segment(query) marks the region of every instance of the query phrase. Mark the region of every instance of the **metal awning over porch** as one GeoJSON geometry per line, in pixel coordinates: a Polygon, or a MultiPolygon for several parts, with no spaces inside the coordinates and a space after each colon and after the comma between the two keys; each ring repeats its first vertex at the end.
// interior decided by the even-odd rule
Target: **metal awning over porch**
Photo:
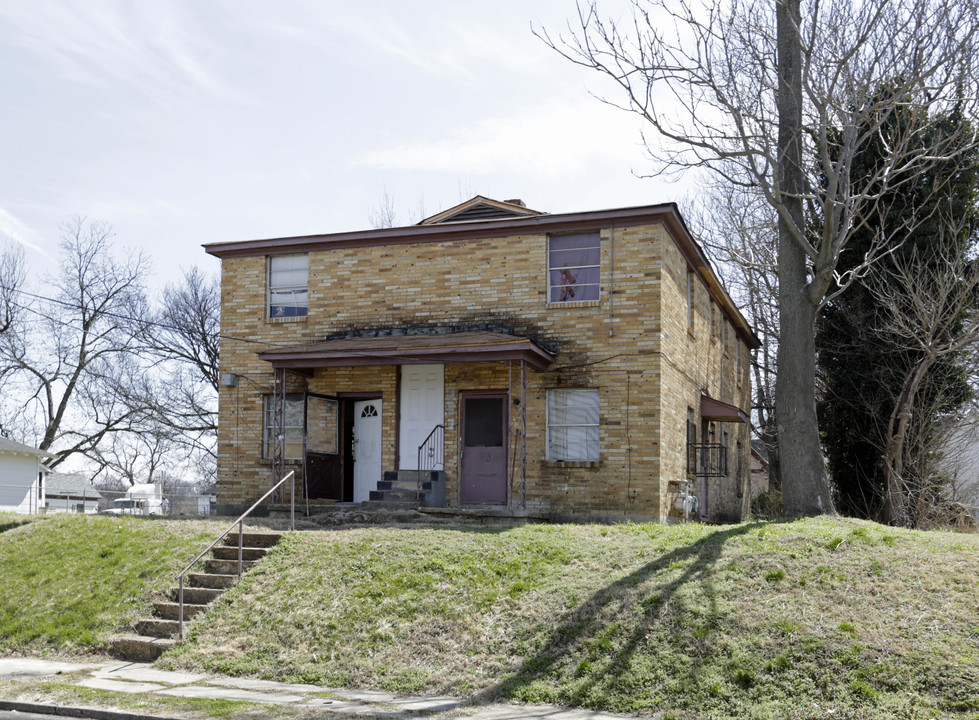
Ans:
{"type": "Polygon", "coordinates": [[[702,395],[701,398],[701,418],[707,421],[730,422],[741,422],[750,424],[750,420],[746,414],[736,406],[702,395]]]}
{"type": "Polygon", "coordinates": [[[333,339],[311,344],[272,349],[258,353],[260,359],[270,363],[275,368],[301,372],[317,368],[432,363],[522,361],[536,370],[544,370],[554,362],[555,356],[528,338],[497,332],[464,332],[333,339]]]}

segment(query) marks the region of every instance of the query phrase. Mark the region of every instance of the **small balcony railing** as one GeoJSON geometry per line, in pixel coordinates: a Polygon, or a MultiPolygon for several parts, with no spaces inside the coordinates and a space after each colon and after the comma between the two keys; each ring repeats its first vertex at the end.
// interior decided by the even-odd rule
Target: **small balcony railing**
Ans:
{"type": "Polygon", "coordinates": [[[687,443],[687,473],[701,477],[724,477],[728,475],[727,448],[724,444],[706,443],[687,443]]]}

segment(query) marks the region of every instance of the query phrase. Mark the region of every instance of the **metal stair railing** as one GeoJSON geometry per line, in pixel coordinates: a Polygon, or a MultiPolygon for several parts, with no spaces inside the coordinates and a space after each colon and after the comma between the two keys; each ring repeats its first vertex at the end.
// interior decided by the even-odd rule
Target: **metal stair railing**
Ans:
{"type": "Polygon", "coordinates": [[[418,449],[417,478],[417,493],[419,502],[422,497],[422,473],[434,470],[441,464],[444,469],[444,425],[440,424],[434,427],[418,449]]]}
{"type": "Polygon", "coordinates": [[[238,525],[238,550],[237,575],[240,579],[242,574],[243,526],[244,519],[275,491],[288,481],[292,480],[290,499],[290,530],[295,531],[295,471],[291,471],[278,482],[241,515],[225,530],[219,535],[176,576],[178,583],[178,639],[183,640],[184,605],[183,601],[184,577],[189,570],[206,554],[210,551],[238,525]]]}

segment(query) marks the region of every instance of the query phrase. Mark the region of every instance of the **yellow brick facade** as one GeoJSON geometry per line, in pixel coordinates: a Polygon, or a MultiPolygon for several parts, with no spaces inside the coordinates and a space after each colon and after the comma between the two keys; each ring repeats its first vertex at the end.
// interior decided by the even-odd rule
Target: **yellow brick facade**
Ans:
{"type": "MultiPolygon", "coordinates": [[[[368,244],[333,248],[313,243],[309,252],[309,317],[285,321],[266,319],[267,251],[222,255],[221,372],[238,375],[237,386],[220,388],[217,503],[224,508],[244,507],[272,484],[270,461],[263,458],[263,396],[272,392],[274,371],[256,353],[269,348],[315,343],[340,333],[367,329],[490,326],[557,345],[556,361],[543,372],[527,368],[526,404],[520,405],[520,364],[515,361],[445,363],[444,386],[446,505],[460,503],[458,468],[460,393],[476,389],[509,392],[508,506],[558,517],[671,521],[682,518],[674,502],[687,481],[692,492],[700,488],[686,470],[688,408],[698,425],[701,394],[750,410],[749,350],[744,328],[738,334],[720,299],[680,249],[675,226],[653,221],[623,227],[595,224],[601,235],[601,293],[598,301],[549,303],[547,283],[548,233],[530,231],[479,238],[454,237],[428,241],[368,244]],[[551,388],[597,388],[600,401],[600,460],[586,464],[546,460],[546,391],[551,388]],[[692,273],[693,324],[688,328],[688,272],[692,273]]],[[[309,379],[289,375],[289,390],[329,394],[362,393],[382,397],[382,469],[396,470],[398,368],[394,365],[318,368],[309,379]]],[[[730,477],[711,479],[707,487],[709,516],[717,521],[739,519],[745,501],[737,495],[748,475],[749,433],[746,424],[717,424],[718,443],[727,432],[730,477]]]]}

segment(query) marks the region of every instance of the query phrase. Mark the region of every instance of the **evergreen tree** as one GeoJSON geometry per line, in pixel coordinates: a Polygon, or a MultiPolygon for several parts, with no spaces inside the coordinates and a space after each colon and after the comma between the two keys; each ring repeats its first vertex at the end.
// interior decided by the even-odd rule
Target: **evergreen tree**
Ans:
{"type": "MultiPolygon", "coordinates": [[[[882,306],[873,288],[896,264],[913,257],[926,263],[938,263],[948,256],[967,258],[975,248],[979,215],[976,196],[979,183],[979,155],[971,148],[933,165],[928,172],[899,176],[881,196],[873,211],[853,234],[840,259],[839,271],[857,267],[875,242],[886,242],[893,252],[879,260],[867,275],[825,306],[817,326],[816,346],[824,396],[819,406],[820,425],[839,512],[858,517],[880,519],[885,492],[884,452],[887,442],[888,422],[904,378],[920,357],[888,335],[891,309],[882,306]]],[[[915,406],[923,410],[914,417],[915,431],[908,435],[928,444],[928,432],[938,417],[952,413],[972,396],[960,356],[948,356],[935,363],[920,387],[915,406]]],[[[921,123],[923,130],[915,135],[924,145],[958,137],[968,121],[955,113],[929,120],[924,109],[906,109],[890,119],[860,155],[853,171],[870,176],[879,170],[887,155],[885,147],[892,137],[906,137],[911,123],[921,123]],[[904,125],[894,133],[894,124],[904,125]]],[[[925,468],[913,463],[904,469],[919,492],[925,468]]],[[[962,321],[951,324],[951,332],[958,332],[962,321]]]]}

